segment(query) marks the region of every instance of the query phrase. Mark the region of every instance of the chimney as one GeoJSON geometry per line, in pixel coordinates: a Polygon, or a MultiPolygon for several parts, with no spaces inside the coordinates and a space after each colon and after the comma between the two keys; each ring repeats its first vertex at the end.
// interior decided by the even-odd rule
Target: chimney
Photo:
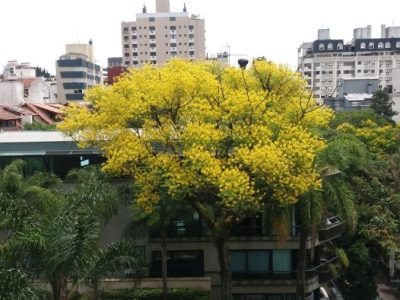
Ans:
{"type": "Polygon", "coordinates": [[[156,0],[156,11],[157,13],[164,12],[170,12],[170,7],[169,0],[156,0]]]}

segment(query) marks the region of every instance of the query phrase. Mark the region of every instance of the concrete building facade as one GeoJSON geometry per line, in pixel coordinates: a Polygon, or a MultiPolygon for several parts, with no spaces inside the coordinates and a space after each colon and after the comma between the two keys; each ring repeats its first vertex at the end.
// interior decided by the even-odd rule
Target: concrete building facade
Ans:
{"type": "Polygon", "coordinates": [[[57,93],[57,102],[64,103],[71,101],[83,101],[86,90],[94,85],[102,83],[102,68],[95,63],[93,53],[93,44],[90,40],[88,44],[66,44],[66,54],[61,56],[56,63],[57,93]]]}
{"type": "Polygon", "coordinates": [[[343,39],[330,39],[329,29],[323,29],[318,31],[318,38],[313,42],[307,42],[302,44],[298,50],[298,70],[307,82],[309,87],[313,92],[316,98],[322,99],[328,97],[335,97],[337,93],[339,79],[369,78],[379,78],[379,89],[386,89],[391,93],[393,86],[392,73],[393,69],[400,66],[400,26],[392,27],[381,26],[381,38],[371,38],[371,25],[364,28],[356,28],[353,32],[353,40],[349,43],[345,43],[343,39]]]}
{"type": "Polygon", "coordinates": [[[122,42],[122,53],[123,65],[127,67],[131,66],[138,67],[146,63],[157,64],[163,64],[171,58],[177,57],[181,57],[189,59],[205,59],[205,29],[204,20],[197,15],[189,15],[185,5],[182,12],[170,12],[169,0],[156,0],[156,13],[148,13],[146,7],[144,7],[142,13],[136,14],[136,22],[121,22],[122,42]]]}
{"type": "Polygon", "coordinates": [[[29,63],[24,63],[20,64],[15,60],[7,62],[9,63],[4,67],[3,78],[0,82],[0,105],[17,105],[27,103],[40,103],[38,104],[52,103],[56,102],[56,84],[54,80],[50,78],[47,79],[43,77],[36,77],[36,68],[29,65],[29,63]]]}

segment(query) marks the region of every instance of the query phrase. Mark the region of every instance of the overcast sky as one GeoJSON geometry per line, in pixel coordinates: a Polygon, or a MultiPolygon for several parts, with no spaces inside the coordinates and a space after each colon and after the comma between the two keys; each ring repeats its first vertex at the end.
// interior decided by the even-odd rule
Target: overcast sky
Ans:
{"type": "MultiPolygon", "coordinates": [[[[206,52],[210,54],[220,52],[223,45],[230,45],[232,55],[239,54],[251,57],[264,56],[271,60],[295,67],[297,62],[297,48],[302,42],[316,39],[318,28],[331,28],[331,38],[342,38],[348,41],[352,38],[352,30],[356,27],[364,27],[371,23],[373,30],[373,37],[380,37],[380,24],[393,25],[400,25],[400,0],[362,1],[340,0],[331,1],[313,0],[276,0],[170,0],[171,11],[182,11],[184,1],[190,14],[194,13],[202,15],[205,19],[206,29],[206,52]]],[[[149,13],[155,11],[155,0],[35,0],[0,1],[0,69],[10,60],[16,59],[20,62],[26,62],[43,67],[54,73],[56,60],[64,53],[64,44],[80,42],[84,43],[93,38],[95,58],[101,66],[106,66],[107,57],[121,56],[121,44],[120,21],[134,21],[136,13],[141,12],[142,5],[146,4],[149,13]]],[[[232,61],[237,60],[237,56],[232,56],[232,61]]]]}

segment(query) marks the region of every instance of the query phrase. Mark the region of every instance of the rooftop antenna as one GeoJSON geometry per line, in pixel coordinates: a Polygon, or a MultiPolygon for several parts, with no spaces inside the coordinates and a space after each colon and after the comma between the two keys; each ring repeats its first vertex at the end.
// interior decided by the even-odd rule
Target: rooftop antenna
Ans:
{"type": "Polygon", "coordinates": [[[147,13],[147,9],[145,4],[143,4],[142,12],[145,13],[147,13]]]}
{"type": "Polygon", "coordinates": [[[183,12],[187,12],[186,2],[185,4],[184,2],[184,5],[183,12]]]}

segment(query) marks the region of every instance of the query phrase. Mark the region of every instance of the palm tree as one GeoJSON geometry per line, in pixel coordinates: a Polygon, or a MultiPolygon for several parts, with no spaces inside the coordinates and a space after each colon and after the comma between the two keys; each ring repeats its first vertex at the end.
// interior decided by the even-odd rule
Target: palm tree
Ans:
{"type": "Polygon", "coordinates": [[[24,178],[22,161],[16,161],[4,169],[0,174],[0,189],[1,193],[0,202],[3,233],[6,237],[6,241],[2,248],[1,255],[7,263],[7,267],[18,267],[27,272],[30,277],[40,277],[46,279],[51,285],[54,299],[58,300],[62,297],[68,298],[67,281],[72,279],[75,283],[85,278],[94,270],[99,258],[103,252],[99,248],[99,234],[101,226],[118,210],[118,195],[116,191],[97,170],[88,169],[73,173],[77,181],[72,191],[64,193],[59,189],[51,187],[60,182],[54,176],[46,174],[38,174],[28,178],[24,178]]]}
{"type": "Polygon", "coordinates": [[[315,240],[316,232],[321,221],[324,217],[332,213],[341,215],[348,226],[347,227],[351,230],[355,228],[356,214],[353,192],[345,179],[346,173],[355,165],[362,165],[366,155],[366,151],[363,145],[351,136],[337,136],[329,142],[328,147],[319,155],[317,163],[322,168],[321,173],[323,184],[321,190],[314,190],[302,196],[297,205],[299,213],[299,234],[300,238],[298,255],[297,270],[297,299],[303,300],[305,296],[305,276],[307,249],[307,239],[311,234],[312,240],[312,244],[315,240]]]}

